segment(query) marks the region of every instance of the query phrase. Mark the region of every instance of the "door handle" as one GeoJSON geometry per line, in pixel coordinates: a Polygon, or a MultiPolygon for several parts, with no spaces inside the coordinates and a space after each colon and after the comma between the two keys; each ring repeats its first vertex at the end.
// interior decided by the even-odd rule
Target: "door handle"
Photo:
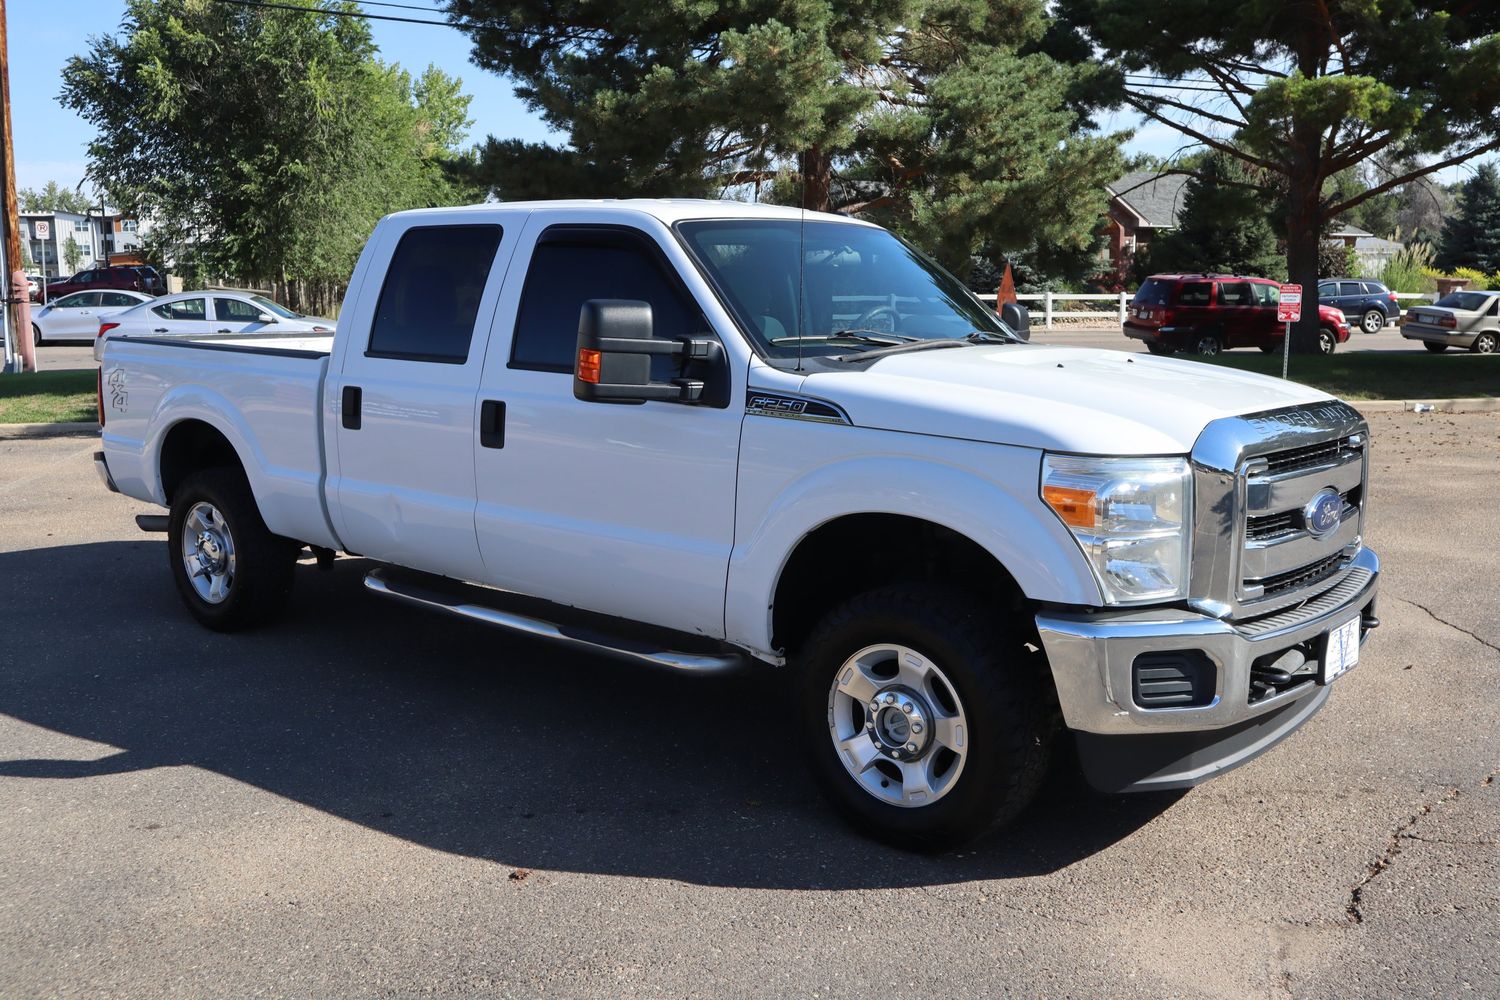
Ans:
{"type": "Polygon", "coordinates": [[[341,420],[343,429],[357,430],[361,428],[362,420],[362,390],[359,386],[345,385],[342,391],[341,420]]]}
{"type": "Polygon", "coordinates": [[[499,449],[504,447],[505,402],[495,400],[484,400],[481,405],[479,432],[481,447],[499,449]]]}
{"type": "Polygon", "coordinates": [[[155,333],[160,333],[164,334],[169,332],[167,328],[154,328],[153,331],[155,333]]]}
{"type": "Polygon", "coordinates": [[[221,334],[228,334],[232,332],[229,328],[221,328],[216,331],[216,333],[221,334]]]}

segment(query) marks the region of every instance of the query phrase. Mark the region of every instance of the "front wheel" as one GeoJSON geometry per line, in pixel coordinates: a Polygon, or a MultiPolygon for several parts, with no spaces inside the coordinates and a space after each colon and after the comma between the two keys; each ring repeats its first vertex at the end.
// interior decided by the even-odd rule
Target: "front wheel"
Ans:
{"type": "Polygon", "coordinates": [[[863,833],[909,849],[932,850],[959,844],[1018,814],[1033,798],[1044,773],[1056,724],[1041,686],[1035,653],[990,609],[961,592],[923,584],[897,584],[872,591],[840,605],[823,619],[797,658],[800,716],[814,776],[835,806],[863,833]]]}
{"type": "Polygon", "coordinates": [[[284,608],[290,595],[298,545],[271,533],[261,518],[247,480],[237,468],[217,467],[190,474],[173,494],[168,525],[168,557],[178,592],[192,616],[207,628],[224,632],[237,631],[268,621],[284,608]]]}
{"type": "Polygon", "coordinates": [[[1423,341],[1423,345],[1426,350],[1432,353],[1441,353],[1447,351],[1448,345],[1444,343],[1429,341],[1423,341]]]}
{"type": "Polygon", "coordinates": [[[42,335],[40,329],[36,324],[32,324],[33,334],[34,346],[39,347],[42,345],[42,335]]]}
{"type": "Polygon", "coordinates": [[[1497,335],[1492,332],[1485,332],[1478,335],[1469,348],[1471,352],[1478,354],[1494,354],[1497,349],[1497,335]]]}
{"type": "Polygon", "coordinates": [[[1319,330],[1319,348],[1321,353],[1325,355],[1330,355],[1335,352],[1337,345],[1337,340],[1333,331],[1324,328],[1319,330]]]}
{"type": "Polygon", "coordinates": [[[1365,334],[1374,334],[1380,332],[1386,324],[1386,318],[1384,313],[1377,309],[1370,309],[1363,314],[1360,325],[1365,334]]]}

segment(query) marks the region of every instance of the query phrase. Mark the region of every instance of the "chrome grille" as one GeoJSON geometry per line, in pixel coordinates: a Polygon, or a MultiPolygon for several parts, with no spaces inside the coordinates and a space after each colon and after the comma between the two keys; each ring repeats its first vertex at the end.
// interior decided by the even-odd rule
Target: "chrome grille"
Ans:
{"type": "Polygon", "coordinates": [[[1273,475],[1337,462],[1352,454],[1363,452],[1362,438],[1357,435],[1349,435],[1334,440],[1281,451],[1264,457],[1267,463],[1267,473],[1273,475]]]}

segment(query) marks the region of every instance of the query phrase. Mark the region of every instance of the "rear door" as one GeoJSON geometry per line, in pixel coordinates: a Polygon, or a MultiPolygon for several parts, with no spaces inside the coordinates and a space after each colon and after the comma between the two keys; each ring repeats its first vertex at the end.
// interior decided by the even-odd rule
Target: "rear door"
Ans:
{"type": "Polygon", "coordinates": [[[197,336],[209,333],[210,327],[207,316],[207,299],[204,295],[161,303],[147,310],[143,318],[146,329],[128,331],[132,335],[159,336],[197,336]]]}
{"type": "Polygon", "coordinates": [[[1250,346],[1254,343],[1256,311],[1250,281],[1217,281],[1217,301],[1220,318],[1226,334],[1226,347],[1250,346]]]}
{"type": "Polygon", "coordinates": [[[330,456],[328,487],[333,518],[347,549],[367,556],[463,580],[484,578],[474,531],[476,400],[487,336],[506,268],[526,213],[490,212],[402,217],[376,232],[352,309],[339,319],[340,355],[329,379],[335,453],[330,456]]]}
{"type": "MultiPolygon", "coordinates": [[[[724,313],[676,241],[663,227],[600,226],[585,212],[537,212],[531,219],[499,312],[480,399],[503,409],[503,435],[475,448],[479,497],[475,523],[485,564],[485,580],[495,585],[593,611],[721,638],[726,575],[733,542],[735,482],[748,350],[743,342],[715,331],[724,313]],[[572,395],[581,304],[595,298],[644,300],[651,303],[655,338],[718,338],[732,358],[729,395],[716,406],[647,401],[639,405],[583,402],[572,395]]],[[[663,358],[655,379],[670,378],[671,359],[663,358]]]]}

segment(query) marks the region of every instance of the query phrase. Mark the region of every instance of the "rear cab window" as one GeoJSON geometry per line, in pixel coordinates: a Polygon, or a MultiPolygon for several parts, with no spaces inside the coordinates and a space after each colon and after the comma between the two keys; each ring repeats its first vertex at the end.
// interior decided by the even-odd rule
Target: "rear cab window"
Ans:
{"type": "Polygon", "coordinates": [[[502,236],[502,228],[496,224],[417,226],[403,233],[391,258],[377,302],[365,356],[441,364],[464,364],[468,359],[478,311],[502,236]]]}

